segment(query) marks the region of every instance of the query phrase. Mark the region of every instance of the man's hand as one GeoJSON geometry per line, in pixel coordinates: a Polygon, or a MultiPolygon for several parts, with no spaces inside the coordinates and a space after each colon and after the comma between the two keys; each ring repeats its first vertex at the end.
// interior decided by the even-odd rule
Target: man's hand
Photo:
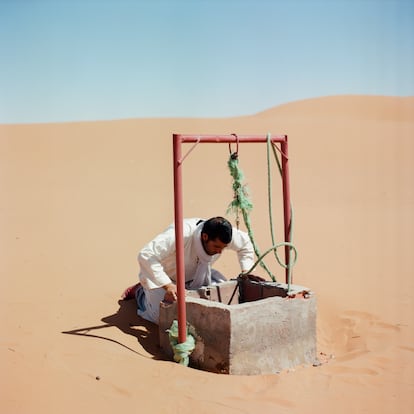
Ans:
{"type": "Polygon", "coordinates": [[[172,283],[168,284],[163,286],[163,287],[166,292],[164,296],[164,301],[168,303],[172,303],[176,301],[177,301],[177,292],[176,285],[172,283]]]}

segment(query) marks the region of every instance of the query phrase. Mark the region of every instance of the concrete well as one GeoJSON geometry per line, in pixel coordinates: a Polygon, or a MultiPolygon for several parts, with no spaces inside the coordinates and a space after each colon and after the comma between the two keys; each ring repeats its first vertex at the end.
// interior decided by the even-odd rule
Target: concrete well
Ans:
{"type": "MultiPolygon", "coordinates": [[[[316,297],[312,292],[302,286],[292,285],[289,297],[276,296],[245,303],[238,304],[234,294],[237,281],[231,281],[207,287],[197,292],[187,292],[186,301],[187,322],[196,341],[196,347],[190,357],[190,366],[211,372],[244,375],[271,374],[300,365],[314,364],[317,360],[316,349],[316,297]]],[[[173,353],[166,331],[177,317],[177,304],[166,305],[162,303],[160,309],[159,333],[161,347],[167,355],[172,357],[173,353]]]]}

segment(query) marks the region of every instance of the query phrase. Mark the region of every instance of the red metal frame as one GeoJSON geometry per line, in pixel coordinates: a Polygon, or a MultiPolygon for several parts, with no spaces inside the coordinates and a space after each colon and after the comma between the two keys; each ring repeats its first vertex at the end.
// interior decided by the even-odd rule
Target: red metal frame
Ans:
{"type": "MultiPolygon", "coordinates": [[[[191,135],[173,134],[173,157],[174,179],[174,199],[175,221],[176,256],[177,276],[177,288],[179,343],[186,342],[186,316],[185,293],[184,243],[183,236],[183,210],[182,165],[183,161],[186,156],[182,159],[181,143],[193,143],[196,145],[199,143],[266,143],[268,139],[267,136],[253,135],[240,136],[232,135],[191,135]]],[[[284,232],[285,242],[290,242],[290,229],[291,221],[290,198],[289,168],[288,163],[288,139],[286,135],[279,135],[271,138],[271,143],[281,143],[282,161],[282,177],[283,199],[284,221],[284,232]]],[[[286,246],[285,251],[285,264],[289,264],[290,249],[286,246]]],[[[288,283],[289,268],[286,268],[286,283],[288,283]]]]}

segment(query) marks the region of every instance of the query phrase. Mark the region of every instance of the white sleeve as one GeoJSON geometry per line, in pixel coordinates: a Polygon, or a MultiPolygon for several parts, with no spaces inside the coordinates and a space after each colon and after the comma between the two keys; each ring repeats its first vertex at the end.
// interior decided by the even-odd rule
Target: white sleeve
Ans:
{"type": "Polygon", "coordinates": [[[157,236],[145,246],[143,248],[138,255],[138,260],[141,267],[140,279],[144,286],[149,289],[161,287],[173,282],[164,270],[162,263],[163,260],[172,255],[175,254],[175,231],[173,226],[169,226],[164,232],[157,236]]]}
{"type": "Polygon", "coordinates": [[[247,271],[253,266],[254,262],[254,251],[253,246],[247,233],[237,229],[238,228],[233,228],[232,242],[228,246],[228,248],[237,252],[238,258],[240,265],[242,271],[247,271]]]}

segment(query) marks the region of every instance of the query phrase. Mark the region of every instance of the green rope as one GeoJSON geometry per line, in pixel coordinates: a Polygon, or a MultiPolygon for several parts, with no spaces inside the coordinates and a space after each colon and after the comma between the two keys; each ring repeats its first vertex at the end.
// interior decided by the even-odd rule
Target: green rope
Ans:
{"type": "Polygon", "coordinates": [[[292,268],[296,262],[297,258],[297,251],[295,247],[292,243],[292,238],[294,218],[292,205],[290,203],[290,209],[291,217],[289,238],[290,242],[279,243],[275,243],[275,239],[273,227],[273,220],[272,213],[273,209],[272,202],[272,181],[270,155],[270,148],[272,148],[274,157],[278,167],[281,178],[282,176],[282,167],[277,154],[275,147],[271,142],[271,136],[269,132],[267,135],[267,167],[268,189],[268,204],[270,228],[271,238],[273,246],[262,255],[259,250],[254,238],[249,215],[253,207],[248,195],[248,189],[243,183],[244,177],[243,173],[239,167],[238,156],[237,152],[230,155],[228,162],[228,166],[233,180],[233,184],[234,198],[227,209],[227,213],[232,212],[236,214],[237,227],[239,224],[239,211],[241,211],[243,218],[245,224],[256,255],[258,259],[248,273],[250,273],[259,264],[269,275],[274,282],[276,282],[276,278],[270,271],[262,259],[272,250],[277,261],[283,268],[288,269],[288,291],[290,291],[292,268]],[[283,263],[279,258],[277,252],[277,248],[283,246],[289,246],[289,259],[288,264],[283,263]],[[294,258],[292,261],[292,250],[294,253],[294,258]]]}
{"type": "Polygon", "coordinates": [[[195,340],[193,336],[187,331],[186,341],[182,343],[179,343],[178,321],[174,320],[170,328],[166,331],[169,335],[169,340],[173,350],[174,354],[174,361],[181,364],[181,365],[188,366],[189,362],[189,356],[195,348],[195,340]]]}
{"type": "MultiPolygon", "coordinates": [[[[270,139],[271,137],[269,132],[267,135],[267,167],[268,189],[268,203],[269,219],[271,238],[272,244],[275,245],[275,240],[273,226],[273,218],[272,213],[273,209],[272,204],[272,179],[271,174],[270,151],[271,141],[270,139]]],[[[274,253],[276,258],[277,256],[277,252],[275,248],[274,253]]],[[[278,160],[277,156],[276,159],[278,160]]]]}
{"type": "MultiPolygon", "coordinates": [[[[249,215],[253,207],[253,206],[249,198],[247,186],[243,183],[244,175],[239,166],[237,152],[230,155],[228,162],[228,165],[233,181],[234,198],[228,207],[227,214],[231,212],[235,213],[237,218],[237,226],[238,224],[238,215],[240,210],[242,214],[244,223],[245,223],[249,237],[252,243],[256,256],[260,258],[261,254],[260,251],[255,241],[250,219],[249,215]]],[[[264,262],[261,259],[259,262],[261,266],[269,275],[275,283],[276,279],[264,262]]]]}
{"type": "MultiPolygon", "coordinates": [[[[272,251],[276,252],[275,253],[275,256],[278,262],[282,267],[287,268],[294,266],[297,260],[297,252],[296,248],[292,243],[286,242],[281,242],[274,245],[264,252],[247,272],[241,274],[241,275],[245,275],[250,274],[259,263],[266,255],[272,251]],[[283,246],[288,246],[294,253],[294,257],[292,261],[290,256],[290,258],[289,265],[288,265],[281,261],[277,254],[277,249],[283,246]]],[[[290,286],[288,286],[288,291],[290,291],[290,286]]]]}
{"type": "MultiPolygon", "coordinates": [[[[274,145],[272,145],[271,140],[271,135],[269,132],[267,135],[267,150],[268,192],[269,217],[272,242],[274,244],[273,224],[272,215],[273,208],[272,207],[272,197],[271,193],[272,183],[271,178],[270,147],[272,147],[274,157],[278,166],[279,172],[282,178],[282,167],[274,145]]],[[[274,249],[274,253],[277,260],[283,267],[288,268],[288,293],[290,290],[292,275],[292,268],[296,262],[297,257],[297,253],[296,249],[292,243],[292,239],[294,220],[294,214],[292,205],[290,202],[290,216],[291,220],[289,224],[290,226],[289,237],[290,243],[285,243],[285,245],[290,247],[289,250],[289,255],[288,259],[289,265],[282,265],[277,255],[276,249],[274,249]],[[292,263],[291,253],[293,248],[295,253],[295,259],[292,263]]]]}

